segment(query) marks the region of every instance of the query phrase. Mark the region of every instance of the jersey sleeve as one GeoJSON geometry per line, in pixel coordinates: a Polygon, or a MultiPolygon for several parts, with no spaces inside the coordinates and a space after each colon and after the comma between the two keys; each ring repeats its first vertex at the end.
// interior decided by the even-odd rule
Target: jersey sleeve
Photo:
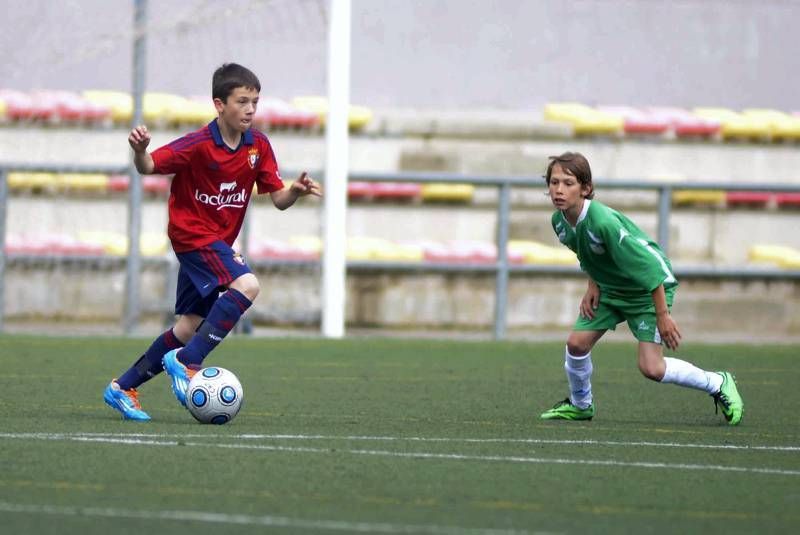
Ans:
{"type": "Polygon", "coordinates": [[[260,158],[256,182],[259,194],[269,193],[283,189],[284,185],[280,175],[277,162],[273,151],[271,145],[268,140],[263,139],[263,152],[264,156],[260,158]]]}
{"type": "Polygon", "coordinates": [[[174,174],[188,166],[192,155],[195,149],[199,145],[190,142],[189,136],[185,136],[157,149],[151,153],[154,163],[154,174],[174,174]]]}
{"type": "Polygon", "coordinates": [[[610,218],[604,222],[601,228],[604,244],[615,263],[627,276],[648,292],[655,290],[659,285],[676,280],[669,266],[660,250],[654,247],[652,243],[642,237],[633,235],[618,219],[610,218]]]}

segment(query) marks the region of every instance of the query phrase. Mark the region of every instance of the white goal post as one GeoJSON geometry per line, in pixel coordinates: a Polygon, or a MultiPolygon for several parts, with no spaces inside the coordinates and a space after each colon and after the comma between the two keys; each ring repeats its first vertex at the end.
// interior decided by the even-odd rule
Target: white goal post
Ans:
{"type": "Polygon", "coordinates": [[[345,316],[346,238],[347,181],[349,161],[349,128],[348,121],[349,97],[351,22],[351,0],[330,0],[327,77],[329,106],[326,124],[326,156],[324,180],[324,212],[322,222],[322,308],[321,329],[323,337],[340,338],[344,336],[345,316]]]}

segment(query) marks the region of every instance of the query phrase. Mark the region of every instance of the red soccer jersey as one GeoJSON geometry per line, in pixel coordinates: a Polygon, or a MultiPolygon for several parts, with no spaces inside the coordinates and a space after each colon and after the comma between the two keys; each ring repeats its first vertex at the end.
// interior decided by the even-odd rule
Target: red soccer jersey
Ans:
{"type": "Polygon", "coordinates": [[[244,132],[238,149],[232,150],[224,143],[216,119],[201,129],[188,134],[152,152],[155,167],[154,174],[174,174],[168,203],[169,211],[168,234],[175,252],[179,253],[197,249],[220,239],[232,246],[241,228],[254,183],[258,185],[258,194],[280,190],[284,187],[270,142],[262,132],[251,129],[244,132]]]}

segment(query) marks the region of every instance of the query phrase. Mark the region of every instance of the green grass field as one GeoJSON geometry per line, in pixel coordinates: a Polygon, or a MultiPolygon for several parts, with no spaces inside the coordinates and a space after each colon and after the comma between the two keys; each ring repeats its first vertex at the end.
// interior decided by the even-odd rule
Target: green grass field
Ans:
{"type": "Polygon", "coordinates": [[[235,370],[245,388],[245,405],[235,422],[221,427],[199,425],[173,399],[163,374],[142,387],[139,397],[154,421],[143,424],[122,421],[102,400],[102,388],[139,355],[150,341],[132,339],[1,336],[0,406],[2,410],[0,437],[0,532],[9,534],[208,533],[415,533],[455,535],[481,533],[788,533],[800,531],[800,429],[793,392],[799,380],[797,347],[686,346],[679,354],[704,368],[734,370],[747,407],[740,427],[728,427],[706,394],[644,380],[635,367],[635,343],[600,343],[593,354],[596,415],[592,422],[542,422],[537,415],[566,395],[562,344],[508,343],[371,339],[342,340],[230,338],[205,362],[235,370]]]}

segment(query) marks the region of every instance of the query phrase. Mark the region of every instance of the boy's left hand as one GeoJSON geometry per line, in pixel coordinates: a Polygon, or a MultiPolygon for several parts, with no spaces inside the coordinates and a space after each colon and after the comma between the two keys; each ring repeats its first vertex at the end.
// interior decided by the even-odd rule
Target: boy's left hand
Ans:
{"type": "Polygon", "coordinates": [[[304,196],[309,194],[321,197],[322,193],[319,184],[315,182],[312,178],[308,176],[306,172],[303,172],[297,180],[293,182],[290,188],[297,196],[304,196]]]}
{"type": "Polygon", "coordinates": [[[663,341],[667,348],[673,351],[679,347],[682,336],[676,323],[669,313],[665,313],[665,314],[657,316],[657,327],[663,341]]]}

